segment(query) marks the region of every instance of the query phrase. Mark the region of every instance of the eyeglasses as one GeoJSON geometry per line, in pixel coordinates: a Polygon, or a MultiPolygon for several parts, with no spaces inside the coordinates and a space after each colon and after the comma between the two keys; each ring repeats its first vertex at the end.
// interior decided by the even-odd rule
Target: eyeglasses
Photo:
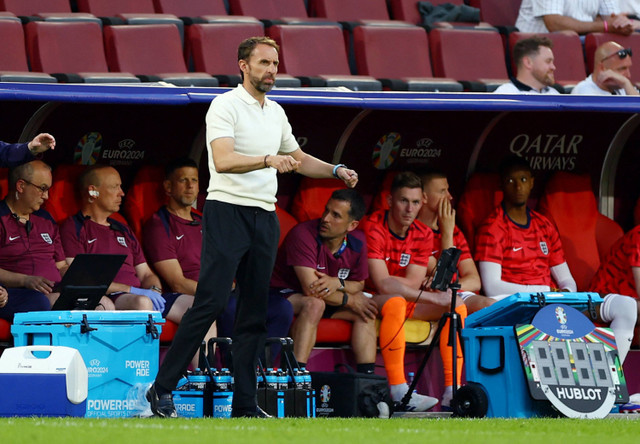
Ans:
{"type": "Polygon", "coordinates": [[[40,191],[41,195],[43,195],[49,192],[50,188],[49,186],[45,185],[43,185],[39,186],[27,180],[23,179],[20,180],[24,181],[27,184],[32,186],[36,188],[40,191]]]}
{"type": "Polygon", "coordinates": [[[610,58],[616,55],[620,58],[618,59],[623,59],[627,57],[627,56],[631,57],[632,55],[632,49],[630,48],[626,48],[617,51],[607,56],[600,61],[603,62],[609,58],[610,58]]]}

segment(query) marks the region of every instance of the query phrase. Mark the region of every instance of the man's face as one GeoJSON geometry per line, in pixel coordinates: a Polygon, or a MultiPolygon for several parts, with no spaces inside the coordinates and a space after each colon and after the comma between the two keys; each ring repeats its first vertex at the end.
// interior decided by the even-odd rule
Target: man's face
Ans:
{"type": "Polygon", "coordinates": [[[195,167],[182,167],[174,171],[171,176],[170,179],[165,181],[165,188],[170,198],[179,204],[184,207],[190,207],[197,199],[199,190],[198,171],[195,167]]]}
{"type": "Polygon", "coordinates": [[[404,227],[409,227],[413,222],[419,213],[423,200],[422,188],[412,188],[404,187],[396,190],[389,197],[389,204],[390,210],[389,214],[395,223],[404,227]]]}
{"type": "Polygon", "coordinates": [[[631,69],[632,63],[631,56],[627,56],[621,59],[617,54],[615,54],[605,59],[601,62],[604,70],[610,69],[622,75],[628,79],[631,79],[631,69]]]}
{"type": "Polygon", "coordinates": [[[108,168],[97,171],[100,177],[100,185],[95,188],[99,192],[99,196],[95,200],[95,204],[100,208],[106,212],[113,213],[119,211],[123,198],[125,194],[121,188],[122,182],[119,174],[114,168],[108,168]]]}
{"type": "Polygon", "coordinates": [[[551,86],[555,83],[554,72],[556,68],[554,64],[554,56],[552,50],[545,46],[540,46],[537,54],[530,57],[532,67],[531,68],[531,72],[533,77],[542,84],[546,86],[551,86]]]}
{"type": "Polygon", "coordinates": [[[524,206],[526,205],[534,183],[534,180],[530,172],[525,170],[515,169],[508,173],[505,178],[503,178],[502,186],[504,194],[504,201],[511,206],[518,207],[524,206]]]}
{"type": "Polygon", "coordinates": [[[318,232],[321,239],[330,240],[328,239],[342,238],[350,231],[354,229],[359,223],[351,219],[349,215],[350,207],[350,202],[341,200],[330,199],[327,203],[318,228],[318,232]]]}
{"type": "Polygon", "coordinates": [[[32,177],[29,179],[22,179],[24,191],[20,197],[27,205],[30,210],[30,213],[38,210],[49,196],[49,189],[52,184],[52,177],[51,172],[45,165],[34,164],[32,177]]]}
{"type": "Polygon", "coordinates": [[[447,178],[432,178],[423,188],[424,196],[426,201],[425,206],[428,210],[434,213],[438,213],[438,209],[441,201],[444,199],[451,201],[452,197],[449,191],[449,186],[447,178]]]}
{"type": "Polygon", "coordinates": [[[241,68],[244,74],[245,82],[249,82],[252,87],[259,92],[266,93],[270,91],[274,86],[279,62],[278,53],[275,48],[265,44],[257,44],[251,54],[248,61],[241,61],[241,68]]]}

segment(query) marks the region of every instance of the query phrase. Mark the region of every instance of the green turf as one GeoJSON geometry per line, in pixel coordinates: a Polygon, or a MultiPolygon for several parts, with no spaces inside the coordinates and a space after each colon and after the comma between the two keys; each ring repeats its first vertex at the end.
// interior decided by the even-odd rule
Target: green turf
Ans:
{"type": "Polygon", "coordinates": [[[113,444],[176,443],[187,442],[193,444],[202,443],[298,443],[303,444],[326,443],[333,444],[386,443],[393,444],[416,443],[433,443],[462,444],[477,443],[586,444],[631,443],[640,441],[640,421],[625,419],[585,420],[559,419],[483,419],[479,420],[457,419],[338,419],[228,419],[166,420],[153,418],[145,419],[78,419],[56,418],[0,418],[0,436],[2,443],[62,443],[113,444]]]}

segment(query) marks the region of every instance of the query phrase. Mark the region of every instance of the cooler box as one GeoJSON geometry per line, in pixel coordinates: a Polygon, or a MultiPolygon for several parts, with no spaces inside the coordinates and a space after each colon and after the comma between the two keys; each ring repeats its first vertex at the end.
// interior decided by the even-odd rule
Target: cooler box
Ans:
{"type": "Polygon", "coordinates": [[[6,349],[0,358],[0,384],[2,391],[0,398],[0,416],[64,416],[83,417],[86,412],[88,385],[87,369],[79,352],[74,348],[51,346],[31,346],[27,347],[17,347],[6,349]]]}
{"type": "Polygon", "coordinates": [[[515,324],[528,324],[544,305],[562,303],[581,311],[587,311],[589,307],[602,303],[602,298],[596,293],[558,293],[548,292],[535,294],[525,293],[517,293],[502,300],[467,317],[462,332],[462,338],[464,346],[466,382],[479,384],[484,390],[488,399],[487,417],[514,417],[557,416],[557,412],[548,401],[537,401],[531,398],[524,372],[519,347],[514,328],[515,324]]]}
{"type": "Polygon", "coordinates": [[[157,373],[159,364],[159,337],[163,320],[159,312],[137,311],[53,311],[19,313],[15,315],[12,330],[15,346],[40,345],[71,346],[79,351],[86,365],[88,373],[88,391],[86,417],[131,417],[141,413],[148,406],[141,406],[139,400],[128,396],[130,391],[136,391],[140,387],[152,383],[157,373]]]}

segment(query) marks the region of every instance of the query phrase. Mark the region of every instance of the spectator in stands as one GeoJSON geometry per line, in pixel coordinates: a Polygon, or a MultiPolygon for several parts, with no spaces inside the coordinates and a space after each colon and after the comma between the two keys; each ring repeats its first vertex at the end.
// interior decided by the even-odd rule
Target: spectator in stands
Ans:
{"type": "Polygon", "coordinates": [[[454,247],[461,250],[461,255],[458,264],[458,276],[461,289],[458,294],[464,301],[470,314],[492,304],[495,300],[478,294],[481,288],[481,283],[479,274],[464,235],[455,222],[456,212],[451,203],[453,199],[449,191],[449,186],[446,174],[437,170],[427,170],[420,173],[423,189],[424,201],[417,219],[431,229],[434,237],[432,255],[429,261],[428,274],[432,275],[442,251],[454,247]]]}
{"type": "Polygon", "coordinates": [[[49,149],[55,149],[56,140],[51,134],[45,133],[40,133],[29,142],[12,144],[0,141],[0,166],[9,167],[18,165],[33,160],[35,156],[49,149]]]}
{"type": "Polygon", "coordinates": [[[633,25],[626,15],[620,14],[620,9],[616,0],[523,0],[515,26],[522,32],[539,33],[570,30],[582,35],[592,32],[607,32],[625,35],[633,33],[633,25]]]}
{"type": "Polygon", "coordinates": [[[127,226],[110,217],[119,210],[124,193],[121,187],[120,174],[112,166],[100,165],[89,168],[83,172],[79,180],[80,187],[81,209],[77,214],[64,221],[61,226],[61,236],[67,262],[71,263],[76,255],[83,253],[106,254],[123,254],[127,256],[124,263],[108,289],[108,296],[113,302],[116,310],[153,310],[161,312],[164,317],[178,323],[184,313],[191,304],[194,297],[178,293],[163,293],[160,280],[147,264],[138,241],[127,226]]]}
{"type": "Polygon", "coordinates": [[[20,312],[49,310],[59,293],[54,292],[54,287],[68,267],[65,258],[57,226],[48,212],[41,208],[48,196],[48,192],[52,182],[51,168],[42,161],[34,160],[11,169],[9,175],[9,188],[7,196],[0,204],[0,280],[8,289],[8,299],[0,310],[0,317],[12,321],[14,314],[20,312]]]}
{"type": "MultiPolygon", "coordinates": [[[[475,259],[478,263],[484,291],[489,296],[506,296],[520,292],[545,292],[553,290],[565,292],[576,292],[576,284],[565,260],[558,232],[551,222],[544,216],[528,208],[527,202],[534,184],[534,179],[531,168],[525,159],[515,156],[505,159],[501,165],[500,176],[504,197],[502,204],[486,219],[478,230],[475,259]]],[[[610,324],[615,336],[620,358],[623,362],[629,350],[637,317],[635,300],[618,294],[608,294],[599,308],[598,313],[599,319],[610,324]]]]}
{"type": "Polygon", "coordinates": [[[336,177],[352,188],[357,182],[357,174],[343,165],[331,165],[303,152],[296,141],[285,113],[279,105],[265,97],[274,85],[279,62],[278,45],[268,37],[253,37],[242,42],[238,49],[238,64],[243,80],[237,89],[218,96],[213,100],[206,118],[208,161],[211,176],[208,198],[204,208],[202,257],[199,282],[193,309],[188,311],[159,370],[156,380],[146,395],[154,414],[163,417],[176,417],[176,412],[171,393],[209,326],[226,307],[233,279],[237,279],[239,293],[233,349],[235,387],[232,408],[232,417],[268,417],[256,404],[256,362],[266,335],[266,319],[269,283],[277,251],[279,227],[275,209],[278,173],[297,172],[319,178],[336,177]]]}
{"type": "Polygon", "coordinates": [[[632,52],[630,48],[626,49],[616,42],[610,41],[599,46],[596,50],[594,56],[594,65],[593,72],[587,78],[576,85],[571,93],[585,95],[639,95],[638,89],[633,84],[631,80],[632,52]]]}
{"type": "Polygon", "coordinates": [[[556,68],[554,64],[554,56],[552,51],[553,43],[548,37],[542,36],[535,36],[533,37],[520,40],[514,45],[513,52],[513,56],[517,69],[517,74],[515,78],[511,77],[511,82],[503,84],[494,91],[495,93],[510,94],[560,94],[553,86],[555,82],[554,76],[554,72],[556,68]]]}
{"type": "Polygon", "coordinates": [[[353,323],[352,346],[359,372],[374,373],[376,350],[376,338],[375,321],[378,310],[375,303],[363,293],[364,281],[368,276],[367,252],[364,234],[357,229],[366,209],[363,199],[354,189],[341,189],[333,192],[321,218],[300,223],[289,232],[278,254],[271,282],[271,297],[287,297],[297,317],[291,328],[296,359],[305,366],[315,343],[318,324],[322,318],[344,319],[353,323]]]}
{"type": "MultiPolygon", "coordinates": [[[[391,192],[388,198],[389,210],[375,212],[369,217],[365,226],[369,263],[369,279],[366,283],[381,314],[379,341],[390,386],[391,397],[395,401],[400,401],[408,390],[404,369],[405,338],[404,323],[408,317],[429,321],[436,321],[447,311],[451,303],[451,292],[430,291],[427,284],[427,271],[433,248],[433,231],[416,219],[423,202],[422,182],[417,174],[405,172],[397,175],[392,182],[391,192]]],[[[440,335],[440,349],[445,370],[445,383],[444,408],[452,392],[453,374],[451,347],[447,346],[448,328],[440,335]]],[[[434,398],[414,393],[408,404],[409,411],[427,411],[439,401],[434,398]]],[[[456,311],[464,321],[468,310],[458,296],[456,311]]],[[[462,354],[459,346],[457,363],[459,379],[462,369],[462,354]]]]}

